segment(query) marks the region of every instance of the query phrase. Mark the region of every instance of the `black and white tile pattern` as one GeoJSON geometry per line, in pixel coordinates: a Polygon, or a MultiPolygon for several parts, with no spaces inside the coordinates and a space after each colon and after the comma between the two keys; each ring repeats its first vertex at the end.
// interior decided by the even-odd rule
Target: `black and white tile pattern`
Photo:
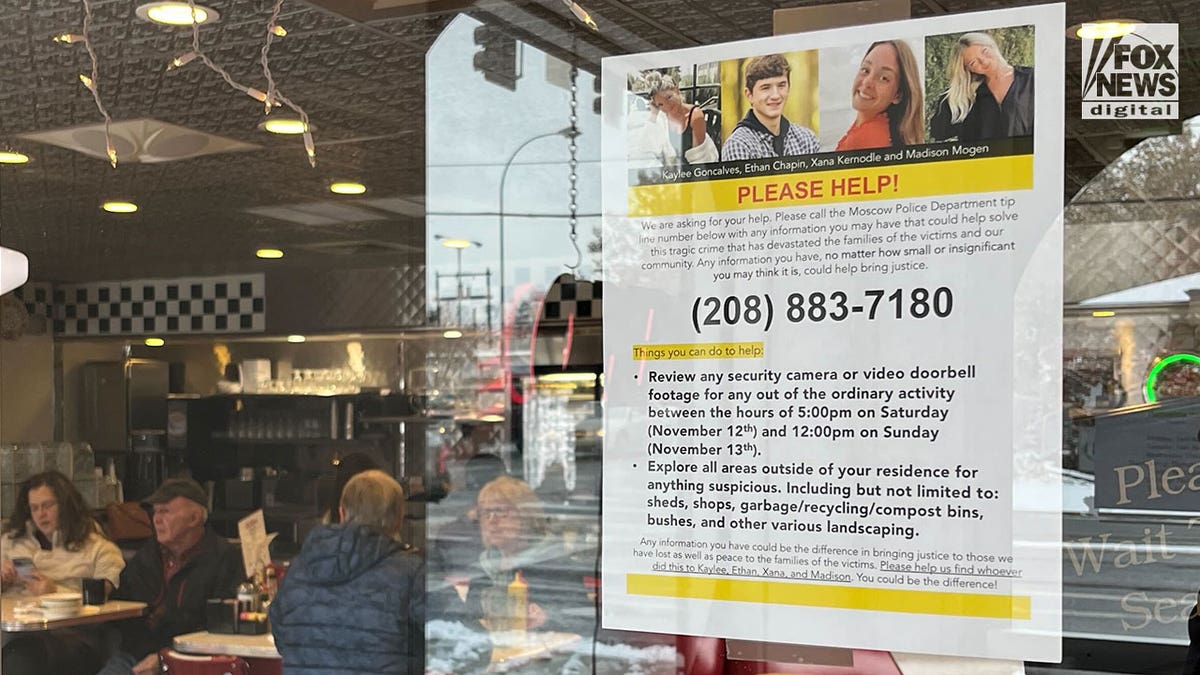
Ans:
{"type": "Polygon", "coordinates": [[[197,278],[153,279],[59,285],[50,289],[47,284],[28,284],[19,291],[19,296],[32,316],[45,316],[53,320],[54,334],[67,337],[120,335],[165,335],[180,334],[260,332],[265,331],[265,280],[262,274],[197,278]]]}
{"type": "Polygon", "coordinates": [[[543,301],[540,321],[566,321],[573,314],[576,320],[583,319],[600,319],[603,314],[602,281],[579,280],[569,274],[562,274],[551,285],[543,301]]]}

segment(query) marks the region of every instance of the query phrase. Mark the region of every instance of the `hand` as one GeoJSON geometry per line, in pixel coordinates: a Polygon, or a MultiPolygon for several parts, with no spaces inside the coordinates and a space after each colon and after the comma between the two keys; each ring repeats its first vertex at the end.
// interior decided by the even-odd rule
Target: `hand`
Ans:
{"type": "Polygon", "coordinates": [[[47,577],[35,570],[30,578],[26,580],[25,584],[28,592],[34,595],[42,595],[54,592],[57,586],[53,579],[47,577]]]}
{"type": "Polygon", "coordinates": [[[5,558],[0,565],[0,581],[5,585],[12,584],[17,578],[17,574],[14,566],[11,560],[5,558]]]}
{"type": "Polygon", "coordinates": [[[159,672],[160,665],[159,658],[157,653],[151,653],[133,667],[132,671],[134,675],[154,675],[159,672]]]}
{"type": "Polygon", "coordinates": [[[531,602],[528,606],[527,615],[527,630],[535,630],[546,624],[547,616],[544,610],[536,603],[531,602]]]}

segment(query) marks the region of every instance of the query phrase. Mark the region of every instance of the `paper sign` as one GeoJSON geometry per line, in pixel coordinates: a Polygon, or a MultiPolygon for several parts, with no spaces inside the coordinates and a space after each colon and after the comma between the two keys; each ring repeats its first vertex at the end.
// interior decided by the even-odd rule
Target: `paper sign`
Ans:
{"type": "Polygon", "coordinates": [[[240,520],[238,526],[242,554],[246,577],[250,578],[270,564],[271,560],[269,550],[269,546],[278,533],[266,534],[264,512],[260,509],[240,520]]]}
{"type": "Polygon", "coordinates": [[[603,626],[609,628],[836,647],[1057,662],[1061,652],[1061,388],[1064,7],[1049,5],[888,23],[605,59],[602,74],[605,348],[603,626]]]}

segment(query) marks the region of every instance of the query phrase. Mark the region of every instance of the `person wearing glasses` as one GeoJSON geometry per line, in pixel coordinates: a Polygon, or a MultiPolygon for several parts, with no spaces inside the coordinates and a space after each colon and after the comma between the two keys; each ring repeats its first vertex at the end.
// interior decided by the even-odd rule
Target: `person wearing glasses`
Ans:
{"type": "MultiPolygon", "coordinates": [[[[80,592],[83,578],[104,578],[109,592],[119,585],[125,562],[118,547],[105,536],[86,505],[82,494],[65,475],[57,471],[47,471],[27,478],[16,491],[13,512],[0,539],[0,583],[6,592],[35,596],[57,592],[80,592]],[[20,570],[14,560],[21,562],[20,570]]],[[[95,672],[101,666],[103,643],[100,631],[79,627],[46,632],[6,634],[1,660],[7,675],[50,673],[69,675],[95,672]]]]}
{"type": "Polygon", "coordinates": [[[479,494],[476,512],[479,519],[483,551],[479,557],[480,574],[473,578],[465,600],[470,612],[490,631],[518,628],[555,630],[567,628],[568,620],[554,609],[573,599],[584,596],[583,573],[579,570],[573,570],[561,540],[552,532],[541,501],[531,487],[523,481],[509,476],[501,476],[484,486],[479,494]],[[525,613],[514,609],[514,593],[525,593],[525,613]]]}
{"type": "Polygon", "coordinates": [[[963,35],[956,41],[947,67],[949,84],[930,123],[931,137],[938,141],[956,140],[966,142],[1032,135],[1034,120],[1034,72],[1032,67],[1010,65],[994,40],[988,33],[971,32],[963,35]]]}

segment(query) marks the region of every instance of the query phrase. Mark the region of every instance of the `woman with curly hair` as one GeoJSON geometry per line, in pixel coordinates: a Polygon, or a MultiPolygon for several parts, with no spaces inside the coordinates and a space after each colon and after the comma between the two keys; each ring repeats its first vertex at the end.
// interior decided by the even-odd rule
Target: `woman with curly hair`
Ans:
{"type": "Polygon", "coordinates": [[[82,495],[64,475],[56,471],[47,471],[28,478],[19,487],[12,516],[0,540],[0,581],[6,589],[22,581],[28,593],[42,594],[60,591],[79,591],[81,578],[104,578],[115,589],[125,563],[117,546],[105,537],[84,503],[82,495]],[[27,558],[33,561],[35,570],[29,579],[19,579],[12,562],[13,558],[27,558]]]}
{"type": "MultiPolygon", "coordinates": [[[[105,537],[84,503],[82,496],[66,476],[56,471],[47,471],[30,477],[21,484],[17,493],[14,511],[0,540],[0,583],[7,590],[23,586],[24,594],[35,595],[66,591],[80,592],[82,578],[101,578],[106,580],[110,591],[117,586],[125,563],[118,547],[105,537]],[[18,557],[33,561],[34,570],[28,578],[20,578],[12,561],[18,557]]],[[[68,628],[45,633],[34,633],[5,643],[2,656],[6,675],[20,675],[26,673],[94,673],[100,666],[102,642],[97,632],[83,628],[68,628]]]]}

